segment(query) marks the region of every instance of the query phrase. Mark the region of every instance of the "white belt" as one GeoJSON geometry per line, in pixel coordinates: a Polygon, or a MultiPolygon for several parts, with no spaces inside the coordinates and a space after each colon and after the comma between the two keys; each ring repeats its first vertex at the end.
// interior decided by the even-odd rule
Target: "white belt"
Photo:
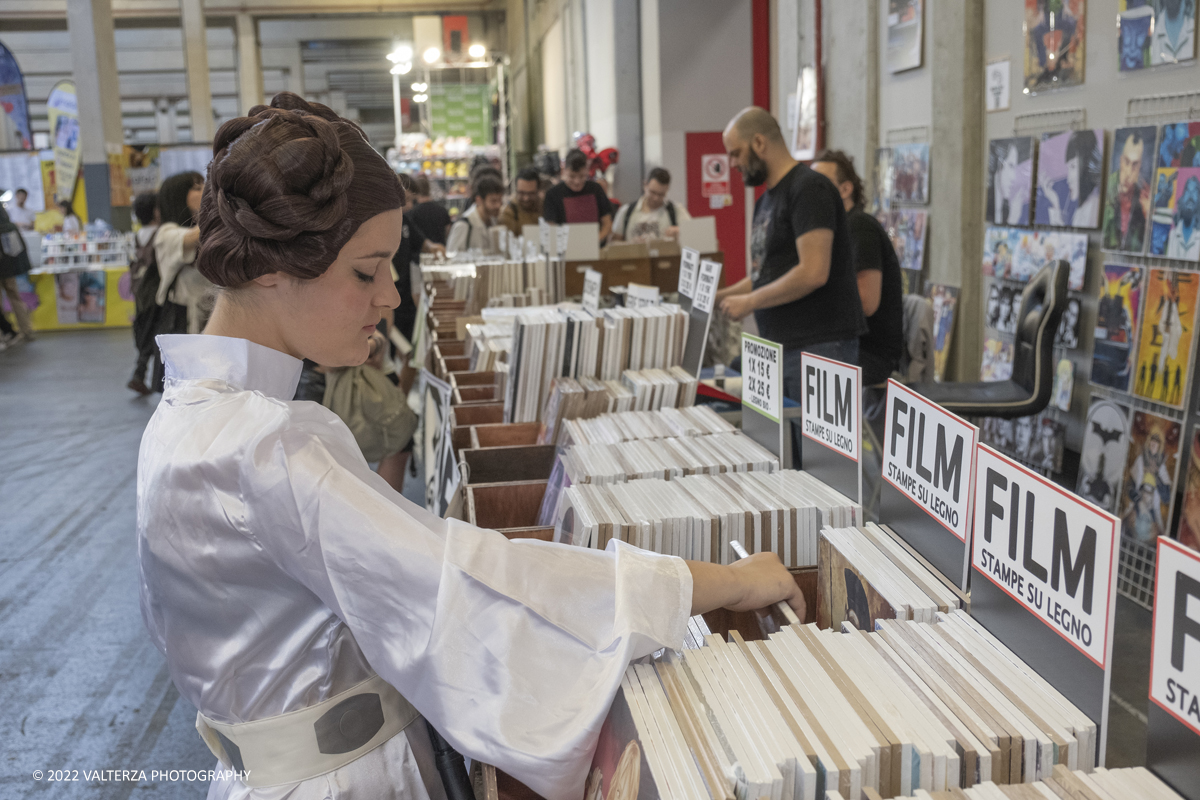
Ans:
{"type": "Polygon", "coordinates": [[[223,764],[245,774],[241,780],[249,787],[256,788],[299,782],[328,773],[354,761],[398,734],[420,716],[399,692],[377,675],[313,706],[264,719],[234,724],[219,723],[198,712],[196,726],[201,738],[223,764]]]}

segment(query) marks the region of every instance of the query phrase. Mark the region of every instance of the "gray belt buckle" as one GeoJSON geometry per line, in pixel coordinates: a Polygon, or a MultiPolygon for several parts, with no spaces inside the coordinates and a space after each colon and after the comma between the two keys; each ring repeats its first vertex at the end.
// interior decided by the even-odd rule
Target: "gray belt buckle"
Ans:
{"type": "Polygon", "coordinates": [[[324,714],[313,724],[319,752],[328,755],[336,755],[351,752],[367,744],[383,726],[385,721],[381,698],[378,693],[366,693],[352,696],[339,703],[324,714]]]}

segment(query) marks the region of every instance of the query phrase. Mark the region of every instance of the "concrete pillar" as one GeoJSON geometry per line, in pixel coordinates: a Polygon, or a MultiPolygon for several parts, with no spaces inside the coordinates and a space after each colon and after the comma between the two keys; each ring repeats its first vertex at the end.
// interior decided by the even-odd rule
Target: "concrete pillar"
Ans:
{"type": "Polygon", "coordinates": [[[240,111],[243,115],[248,114],[250,108],[263,103],[263,84],[259,43],[256,20],[249,13],[240,13],[236,15],[237,67],[240,111]]]}
{"type": "MultiPolygon", "coordinates": [[[[878,29],[879,11],[877,0],[862,0],[854,3],[825,2],[823,6],[824,48],[825,147],[842,150],[852,157],[861,177],[869,180],[879,137],[879,62],[878,29]]],[[[790,91],[795,92],[795,77],[790,91]]]]}
{"type": "Polygon", "coordinates": [[[175,103],[166,98],[160,98],[155,103],[155,122],[159,144],[171,144],[176,143],[178,138],[176,112],[175,103]]]}
{"type": "Polygon", "coordinates": [[[643,160],[646,167],[661,166],[663,162],[660,39],[660,16],[658,0],[641,0],[641,86],[643,145],[643,160]]]}
{"type": "Polygon", "coordinates": [[[213,140],[215,132],[212,110],[212,98],[209,74],[206,25],[202,0],[180,0],[181,15],[187,77],[189,109],[192,131],[192,142],[207,143],[213,140]]]}
{"type": "Polygon", "coordinates": [[[985,107],[982,91],[984,62],[983,5],[979,3],[938,2],[936,13],[926,14],[932,78],[932,96],[937,104],[932,122],[930,194],[930,277],[933,282],[960,286],[956,329],[950,354],[947,380],[978,381],[981,353],[981,271],[979,267],[983,237],[985,107]]]}
{"type": "Polygon", "coordinates": [[[623,198],[637,198],[641,193],[643,162],[642,147],[643,143],[640,56],[642,47],[639,29],[640,12],[638,0],[586,0],[587,77],[590,132],[595,136],[597,148],[618,147],[620,158],[611,190],[614,195],[623,198]]]}
{"type": "Polygon", "coordinates": [[[120,154],[124,144],[111,0],[68,0],[67,18],[72,56],[73,79],[76,85],[80,130],[80,156],[90,218],[102,218],[119,229],[129,230],[132,223],[129,205],[114,207],[112,203],[108,161],[109,151],[120,154]]]}
{"type": "Polygon", "coordinates": [[[289,48],[287,59],[288,80],[287,85],[288,91],[304,97],[305,88],[304,65],[300,45],[297,43],[289,48]]]}

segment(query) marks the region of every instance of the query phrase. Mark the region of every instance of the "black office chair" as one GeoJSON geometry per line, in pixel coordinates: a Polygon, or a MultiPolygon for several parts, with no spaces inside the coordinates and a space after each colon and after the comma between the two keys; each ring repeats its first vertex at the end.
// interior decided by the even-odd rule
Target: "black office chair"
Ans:
{"type": "Polygon", "coordinates": [[[1067,303],[1067,286],[1070,269],[1068,262],[1061,260],[1049,263],[1033,276],[1022,293],[1015,335],[1012,377],[1007,381],[960,383],[918,383],[908,387],[957,415],[976,417],[995,417],[1009,419],[1033,415],[1043,410],[1049,403],[1054,375],[1053,342],[1067,303]]]}

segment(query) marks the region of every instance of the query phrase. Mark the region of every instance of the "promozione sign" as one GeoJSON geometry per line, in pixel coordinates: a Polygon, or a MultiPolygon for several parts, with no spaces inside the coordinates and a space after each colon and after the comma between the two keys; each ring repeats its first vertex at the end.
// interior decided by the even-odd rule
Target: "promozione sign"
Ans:
{"type": "Polygon", "coordinates": [[[1150,700],[1200,737],[1200,553],[1160,535],[1157,548],[1153,632],[1150,677],[1150,700]]]}
{"type": "Polygon", "coordinates": [[[1111,651],[1110,629],[1115,608],[1113,604],[1115,566],[1119,529],[1117,518],[1056,485],[987,446],[979,444],[977,460],[973,558],[974,569],[1102,669],[1106,669],[1111,651]]]}
{"type": "Polygon", "coordinates": [[[743,405],[749,407],[776,423],[780,422],[781,412],[781,393],[782,345],[748,334],[742,334],[743,405]]]}
{"type": "Polygon", "coordinates": [[[967,543],[972,521],[971,512],[978,429],[893,380],[889,379],[882,466],[883,478],[962,542],[967,543]]]}
{"type": "Polygon", "coordinates": [[[858,463],[861,449],[861,368],[804,352],[801,357],[803,385],[802,412],[802,434],[858,463]]]}

